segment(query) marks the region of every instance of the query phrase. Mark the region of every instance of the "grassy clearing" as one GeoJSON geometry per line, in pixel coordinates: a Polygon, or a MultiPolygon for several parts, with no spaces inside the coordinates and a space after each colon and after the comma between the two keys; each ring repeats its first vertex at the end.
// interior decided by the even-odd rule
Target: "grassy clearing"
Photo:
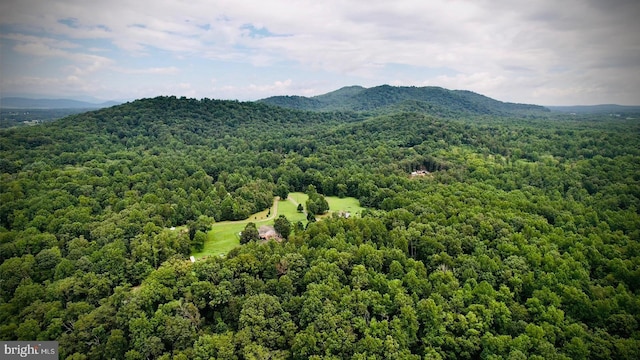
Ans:
{"type": "Polygon", "coordinates": [[[226,254],[235,247],[239,245],[239,234],[245,227],[247,223],[254,222],[258,228],[263,225],[273,225],[275,218],[280,215],[285,215],[292,224],[301,221],[306,224],[306,218],[304,214],[297,212],[297,205],[288,200],[279,200],[277,206],[277,213],[267,216],[269,209],[263,211],[252,215],[248,219],[240,221],[227,221],[214,224],[209,232],[202,252],[192,254],[197,258],[201,258],[207,256],[217,256],[226,254]]]}
{"type": "MultiPolygon", "coordinates": [[[[245,227],[248,222],[254,222],[258,228],[263,225],[272,225],[276,217],[284,214],[293,225],[300,220],[305,226],[307,222],[305,214],[297,212],[297,204],[305,204],[308,199],[307,195],[303,193],[290,193],[288,200],[278,200],[277,206],[252,215],[247,219],[239,221],[226,221],[213,224],[212,229],[208,232],[203,251],[191,254],[197,258],[224,255],[237,246],[239,246],[239,234],[245,227]],[[273,212],[268,216],[270,210],[273,212]]],[[[330,207],[329,213],[319,218],[328,216],[333,212],[342,211],[349,212],[354,216],[359,216],[364,208],[361,207],[357,199],[353,198],[326,197],[330,207]]]]}
{"type": "MultiPolygon", "coordinates": [[[[356,198],[350,197],[341,198],[333,196],[328,196],[330,197],[325,197],[329,205],[329,214],[340,211],[349,212],[353,215],[360,215],[364,208],[360,206],[359,202],[356,198]]],[[[289,198],[294,200],[296,202],[305,205],[306,201],[308,200],[308,196],[306,194],[299,192],[289,193],[289,198]]]]}
{"type": "Polygon", "coordinates": [[[258,213],[253,214],[244,220],[238,221],[226,221],[213,224],[212,229],[207,233],[207,237],[202,251],[197,253],[191,254],[196,258],[200,258],[208,256],[217,256],[224,255],[237,246],[239,246],[239,234],[245,227],[247,223],[254,222],[258,228],[259,226],[273,224],[273,219],[275,214],[267,215],[272,211],[277,212],[277,205],[274,209],[273,205],[271,208],[258,213]]]}
{"type": "Polygon", "coordinates": [[[333,213],[342,212],[347,212],[351,214],[351,216],[360,216],[364,208],[359,205],[359,201],[355,198],[349,197],[342,198],[336,197],[325,197],[329,205],[329,211],[325,214],[317,216],[315,217],[319,220],[332,216],[333,213]]]}
{"type": "Polygon", "coordinates": [[[247,224],[222,222],[214,224],[211,231],[209,231],[202,251],[193,254],[195,258],[201,258],[207,256],[215,256],[224,255],[235,247],[239,245],[239,238],[238,233],[243,230],[246,225],[247,224]]]}
{"type": "Polygon", "coordinates": [[[253,214],[249,219],[242,221],[227,221],[213,224],[212,228],[207,234],[207,238],[202,252],[192,254],[197,258],[201,258],[207,256],[217,256],[224,255],[234,248],[240,245],[239,240],[239,233],[245,229],[247,223],[254,222],[258,228],[263,225],[273,225],[274,221],[275,220],[263,218],[263,220],[255,220],[253,214]]]}
{"type": "Polygon", "coordinates": [[[278,208],[278,215],[284,215],[293,225],[299,221],[300,221],[304,224],[308,223],[307,222],[305,214],[297,212],[297,206],[292,202],[288,200],[283,201],[279,201],[278,208]]]}
{"type": "Polygon", "coordinates": [[[343,211],[351,213],[352,216],[360,216],[364,208],[360,206],[358,199],[351,197],[340,198],[338,197],[326,197],[330,209],[329,212],[343,211]]]}
{"type": "Polygon", "coordinates": [[[306,193],[299,192],[295,192],[293,193],[289,193],[289,197],[288,198],[292,200],[296,203],[301,204],[304,206],[305,206],[305,204],[308,199],[308,195],[304,194],[306,193]]]}

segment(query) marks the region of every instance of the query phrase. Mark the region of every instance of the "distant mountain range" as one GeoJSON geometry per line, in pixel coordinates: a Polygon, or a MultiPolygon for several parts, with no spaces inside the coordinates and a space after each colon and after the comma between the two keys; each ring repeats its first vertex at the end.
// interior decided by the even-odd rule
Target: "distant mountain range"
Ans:
{"type": "Polygon", "coordinates": [[[397,87],[385,85],[369,88],[354,86],[344,87],[338,90],[314,97],[290,96],[275,96],[260,100],[259,102],[292,109],[316,111],[358,111],[384,113],[403,111],[410,111],[433,114],[442,116],[471,114],[480,115],[520,115],[548,113],[549,109],[539,105],[521,104],[502,102],[470,91],[450,90],[439,87],[397,87]]]}
{"type": "Polygon", "coordinates": [[[0,99],[0,108],[5,109],[95,109],[113,106],[120,104],[119,102],[111,101],[99,103],[94,103],[82,101],[66,99],[35,99],[19,97],[4,97],[0,99]]]}
{"type": "Polygon", "coordinates": [[[621,114],[640,113],[640,106],[627,106],[612,104],[600,104],[602,105],[580,106],[546,106],[551,110],[555,112],[571,113],[580,114],[621,114]]]}
{"type": "MultiPolygon", "coordinates": [[[[349,86],[321,95],[311,97],[297,96],[274,96],[259,100],[256,102],[292,109],[311,111],[352,111],[384,114],[404,111],[426,113],[441,116],[474,115],[542,115],[552,112],[559,113],[590,114],[640,114],[640,106],[627,106],[612,104],[577,106],[548,106],[503,102],[471,91],[461,90],[450,90],[439,87],[400,87],[385,85],[369,88],[358,86],[349,86]]],[[[13,109],[52,110],[63,109],[90,110],[114,106],[123,103],[118,101],[94,102],[71,99],[38,99],[23,97],[1,97],[0,102],[0,109],[5,110],[13,109]]]]}

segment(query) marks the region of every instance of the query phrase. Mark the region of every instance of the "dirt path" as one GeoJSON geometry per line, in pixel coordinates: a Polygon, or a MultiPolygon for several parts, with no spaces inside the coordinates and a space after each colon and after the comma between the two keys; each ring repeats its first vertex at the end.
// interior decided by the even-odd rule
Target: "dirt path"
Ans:
{"type": "Polygon", "coordinates": [[[272,207],[271,215],[265,219],[263,220],[270,220],[274,219],[277,215],[278,206],[278,202],[280,199],[278,196],[274,197],[274,201],[272,207]]]}

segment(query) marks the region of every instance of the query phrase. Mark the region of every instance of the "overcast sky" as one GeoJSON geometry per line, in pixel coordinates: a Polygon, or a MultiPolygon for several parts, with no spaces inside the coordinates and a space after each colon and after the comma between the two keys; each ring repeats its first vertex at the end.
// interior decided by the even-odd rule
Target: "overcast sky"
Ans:
{"type": "Polygon", "coordinates": [[[640,0],[302,0],[213,0],[209,1],[117,0],[5,0],[0,2],[0,95],[111,100],[124,100],[161,95],[249,100],[275,95],[317,95],[349,85],[375,86],[383,84],[410,86],[441,86],[446,88],[471,90],[504,101],[553,105],[617,103],[640,105],[640,0]]]}

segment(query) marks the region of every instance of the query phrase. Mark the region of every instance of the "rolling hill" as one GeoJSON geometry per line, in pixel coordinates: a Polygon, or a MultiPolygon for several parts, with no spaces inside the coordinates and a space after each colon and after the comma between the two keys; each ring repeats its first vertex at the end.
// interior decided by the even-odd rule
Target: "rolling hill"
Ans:
{"type": "MultiPolygon", "coordinates": [[[[0,129],[0,340],[58,341],[60,358],[67,359],[459,359],[640,359],[640,176],[640,122],[609,116],[541,116],[533,119],[516,116],[483,115],[444,119],[424,112],[434,110],[448,114],[521,111],[522,105],[500,103],[477,94],[439,89],[351,87],[307,100],[321,108],[330,104],[377,109],[369,111],[301,111],[254,102],[159,97],[77,114],[39,125],[0,129]],[[296,193],[315,193],[365,208],[347,218],[334,213],[315,222],[298,211],[281,222],[291,221],[285,241],[248,242],[219,257],[221,250],[192,262],[188,258],[199,251],[224,246],[225,236],[210,229],[227,221],[259,222],[283,191],[310,212],[310,205],[296,193]],[[417,108],[423,112],[390,111],[417,108]]],[[[329,211],[344,208],[332,202],[329,211]]]]}
{"type": "Polygon", "coordinates": [[[401,111],[421,112],[443,116],[453,116],[466,114],[481,115],[520,115],[549,113],[548,109],[540,105],[521,104],[502,102],[470,91],[460,90],[450,90],[439,87],[395,87],[386,85],[369,88],[355,86],[345,87],[329,93],[313,97],[291,96],[277,96],[259,100],[261,102],[282,107],[302,110],[321,111],[356,111],[382,113],[391,113],[401,111]]]}

